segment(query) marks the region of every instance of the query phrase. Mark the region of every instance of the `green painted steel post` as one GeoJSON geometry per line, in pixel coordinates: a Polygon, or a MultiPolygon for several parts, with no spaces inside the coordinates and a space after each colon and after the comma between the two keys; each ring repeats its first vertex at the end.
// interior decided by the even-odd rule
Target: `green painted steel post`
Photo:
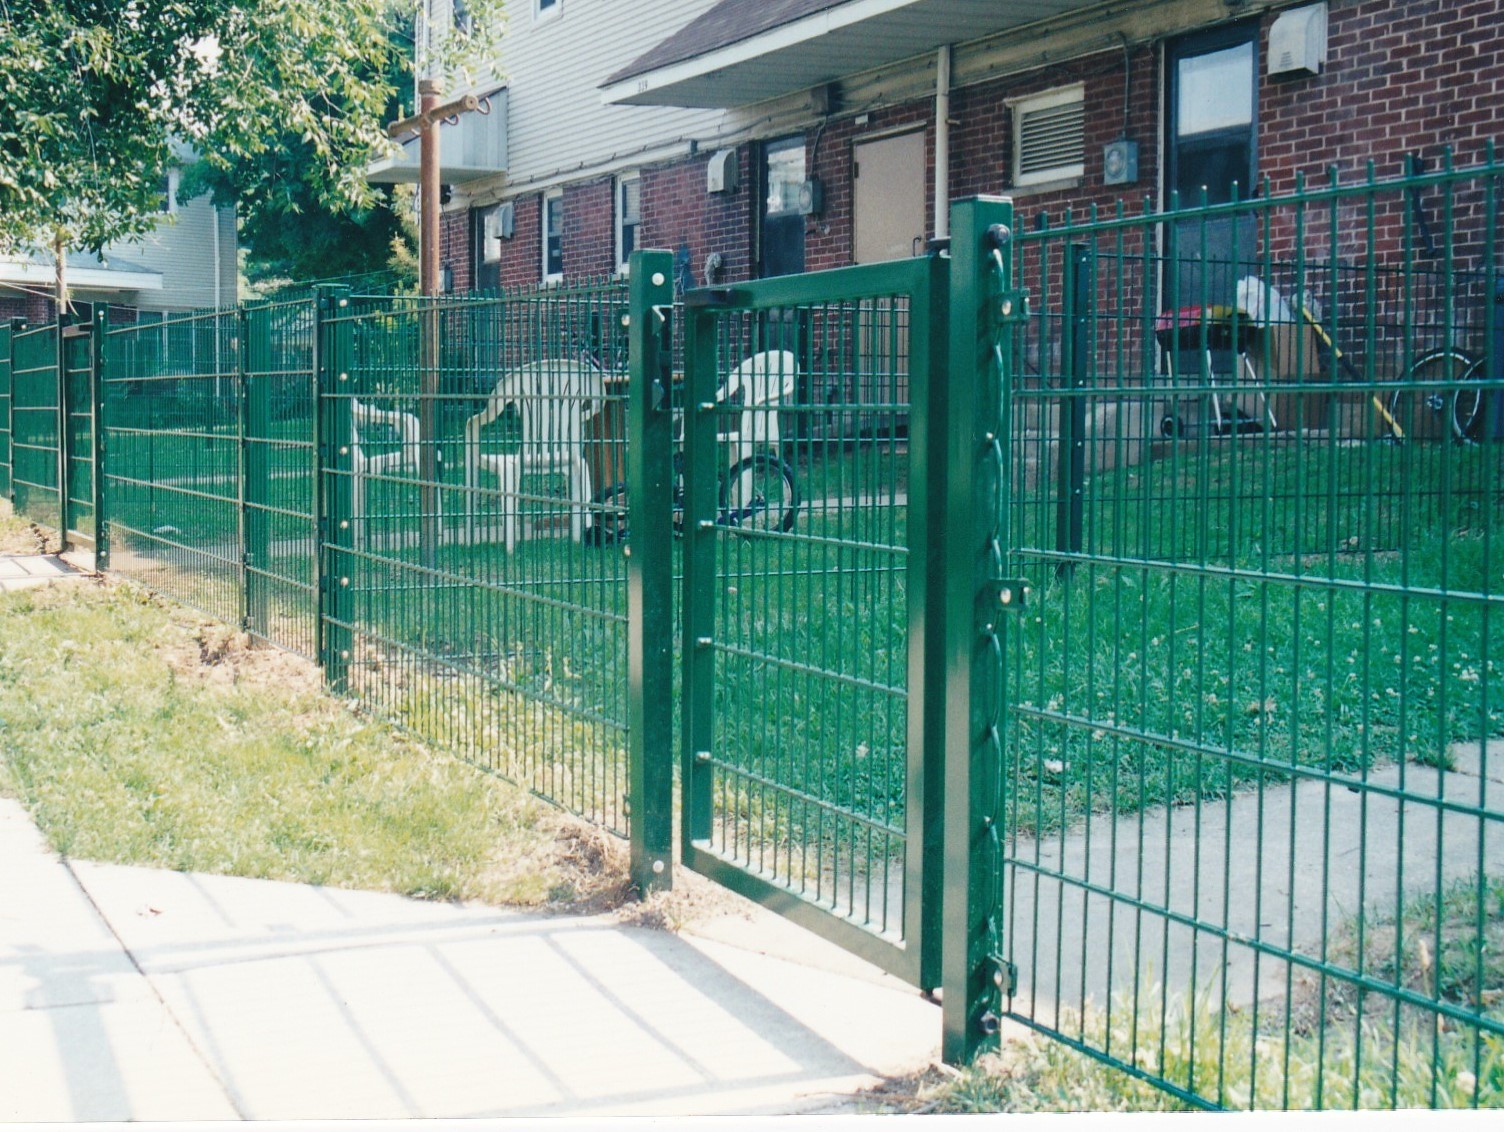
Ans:
{"type": "Polygon", "coordinates": [[[672,415],[670,401],[672,346],[673,256],[668,251],[637,251],[632,256],[629,287],[630,367],[626,453],[630,541],[622,550],[628,557],[628,705],[630,872],[639,894],[672,887],[673,747],[672,720],[673,693],[672,524],[672,415]]]}
{"type": "MultiPolygon", "coordinates": [[[[1069,387],[1060,407],[1057,458],[1058,477],[1056,547],[1062,553],[1077,554],[1083,549],[1086,422],[1087,411],[1086,390],[1090,366],[1091,332],[1091,276],[1090,247],[1083,243],[1071,243],[1066,250],[1063,295],[1065,305],[1062,332],[1062,381],[1069,387]]],[[[1058,573],[1066,576],[1073,571],[1074,563],[1061,562],[1058,573]]]]}
{"type": "Polygon", "coordinates": [[[710,838],[713,831],[713,753],[715,656],[711,647],[715,627],[717,446],[714,408],[717,383],[716,311],[685,302],[685,374],[683,400],[685,478],[683,508],[684,579],[681,594],[682,665],[681,739],[681,850],[710,838]]]}
{"type": "Polygon", "coordinates": [[[109,569],[110,541],[108,522],[108,492],[106,478],[108,448],[106,436],[107,414],[106,384],[109,323],[107,306],[97,310],[95,315],[90,384],[92,411],[92,499],[94,512],[95,570],[109,569]]]}
{"type": "Polygon", "coordinates": [[[947,475],[935,486],[948,535],[944,573],[944,652],[934,659],[945,666],[945,804],[942,960],[943,1016],[942,1056],[950,1064],[960,1064],[997,1045],[1003,994],[1010,989],[1011,968],[1001,952],[1001,769],[1003,729],[1000,717],[1002,613],[1014,594],[1002,581],[1007,548],[1008,438],[1006,365],[1011,347],[1009,325],[1024,314],[1022,298],[1011,291],[1013,209],[1010,200],[975,198],[956,202],[952,211],[952,258],[947,475]]]}
{"type": "Polygon", "coordinates": [[[328,685],[340,694],[349,691],[348,673],[354,647],[351,617],[355,584],[351,511],[352,431],[350,366],[352,362],[352,327],[349,321],[349,288],[339,286],[317,287],[317,355],[315,367],[316,393],[314,407],[317,433],[319,573],[317,589],[319,606],[319,657],[328,685]]]}
{"type": "Polygon", "coordinates": [[[55,368],[57,404],[57,456],[59,547],[64,551],[69,549],[68,535],[73,526],[72,517],[71,464],[72,450],[70,431],[71,403],[67,378],[67,331],[70,327],[66,315],[60,314],[55,325],[55,368]]]}
{"type": "Polygon", "coordinates": [[[269,494],[268,441],[270,425],[271,311],[268,304],[244,304],[239,312],[241,348],[239,354],[240,400],[239,404],[242,537],[243,617],[245,630],[264,635],[269,632],[266,574],[271,565],[269,550],[269,494]]]}
{"type": "Polygon", "coordinates": [[[4,469],[4,481],[0,485],[0,496],[13,503],[13,475],[12,358],[11,341],[13,332],[10,324],[0,325],[0,396],[3,400],[3,415],[0,419],[0,441],[3,445],[3,457],[0,462],[4,469]]]}
{"type": "Polygon", "coordinates": [[[919,789],[910,788],[908,797],[920,799],[918,827],[909,834],[922,848],[920,882],[919,985],[928,992],[940,986],[943,930],[945,759],[946,682],[944,624],[949,531],[945,525],[948,515],[936,488],[946,482],[951,393],[948,348],[950,257],[937,250],[931,255],[927,305],[914,313],[911,340],[925,343],[922,352],[916,352],[909,371],[909,534],[910,556],[907,580],[910,593],[911,627],[909,653],[909,749],[920,754],[908,758],[910,775],[919,774],[919,789]]]}

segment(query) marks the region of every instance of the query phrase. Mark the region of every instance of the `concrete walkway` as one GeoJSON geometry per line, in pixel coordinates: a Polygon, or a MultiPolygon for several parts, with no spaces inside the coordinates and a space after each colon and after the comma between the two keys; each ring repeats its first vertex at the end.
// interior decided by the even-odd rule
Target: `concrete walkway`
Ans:
{"type": "Polygon", "coordinates": [[[30,588],[62,580],[76,579],[85,576],[79,569],[56,555],[0,555],[0,593],[30,588]]]}
{"type": "Polygon", "coordinates": [[[490,907],[434,904],[380,894],[58,860],[17,803],[0,798],[0,1121],[73,1121],[737,1114],[829,1110],[882,1075],[918,1069],[935,1056],[940,1032],[939,1010],[911,989],[772,916],[712,921],[701,936],[622,926],[610,917],[539,916],[490,907]]]}

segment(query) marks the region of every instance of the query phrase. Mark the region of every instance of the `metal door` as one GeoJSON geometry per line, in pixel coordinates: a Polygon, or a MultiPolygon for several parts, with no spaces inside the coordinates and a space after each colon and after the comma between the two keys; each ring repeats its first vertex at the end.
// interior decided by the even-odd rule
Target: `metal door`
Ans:
{"type": "Polygon", "coordinates": [[[925,400],[944,361],[936,306],[944,261],[919,259],[755,282],[740,288],[692,291],[686,295],[683,653],[683,863],[688,867],[774,909],[911,982],[934,986],[920,899],[926,873],[925,837],[935,790],[926,788],[922,765],[922,633],[927,577],[925,542],[924,475],[906,443],[811,450],[785,443],[801,417],[826,407],[797,397],[797,390],[823,387],[831,367],[851,365],[875,313],[906,329],[912,404],[874,403],[865,412],[926,420],[925,400]],[[757,329],[781,317],[805,327],[797,351],[766,350],[757,329]]]}

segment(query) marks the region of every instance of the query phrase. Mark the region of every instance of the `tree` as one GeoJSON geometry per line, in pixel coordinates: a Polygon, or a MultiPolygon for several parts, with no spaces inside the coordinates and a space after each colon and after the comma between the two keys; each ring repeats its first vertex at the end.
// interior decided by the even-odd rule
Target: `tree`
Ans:
{"type": "MultiPolygon", "coordinates": [[[[70,249],[96,251],[111,241],[142,237],[156,226],[164,176],[174,162],[174,145],[189,144],[215,169],[246,161],[275,171],[280,139],[295,138],[308,199],[341,208],[369,208],[375,196],[362,175],[368,162],[387,147],[382,122],[395,93],[390,69],[404,61],[389,28],[415,14],[414,2],[391,0],[0,0],[0,252],[46,250],[56,257],[60,308],[67,298],[64,253],[70,249]]],[[[427,64],[452,74],[490,55],[500,30],[500,0],[468,0],[473,19],[451,31],[446,0],[424,0],[423,6],[445,11],[444,34],[426,37],[434,44],[427,64]]]]}

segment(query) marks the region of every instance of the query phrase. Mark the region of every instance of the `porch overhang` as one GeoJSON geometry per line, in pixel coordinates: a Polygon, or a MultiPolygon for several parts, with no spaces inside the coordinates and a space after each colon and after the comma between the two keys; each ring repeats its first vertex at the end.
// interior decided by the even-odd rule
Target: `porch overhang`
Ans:
{"type": "MultiPolygon", "coordinates": [[[[134,265],[112,265],[100,257],[69,254],[67,261],[67,276],[70,287],[82,290],[115,292],[159,291],[163,289],[163,276],[161,272],[134,265]]],[[[50,289],[55,282],[56,267],[53,263],[39,259],[16,257],[0,257],[0,286],[8,284],[32,288],[50,289]]]]}
{"type": "Polygon", "coordinates": [[[1102,0],[804,0],[767,6],[761,19],[746,20],[740,0],[726,0],[602,83],[602,101],[607,104],[726,108],[748,105],[818,86],[932,51],[946,44],[972,41],[1099,4],[1102,0]]]}

